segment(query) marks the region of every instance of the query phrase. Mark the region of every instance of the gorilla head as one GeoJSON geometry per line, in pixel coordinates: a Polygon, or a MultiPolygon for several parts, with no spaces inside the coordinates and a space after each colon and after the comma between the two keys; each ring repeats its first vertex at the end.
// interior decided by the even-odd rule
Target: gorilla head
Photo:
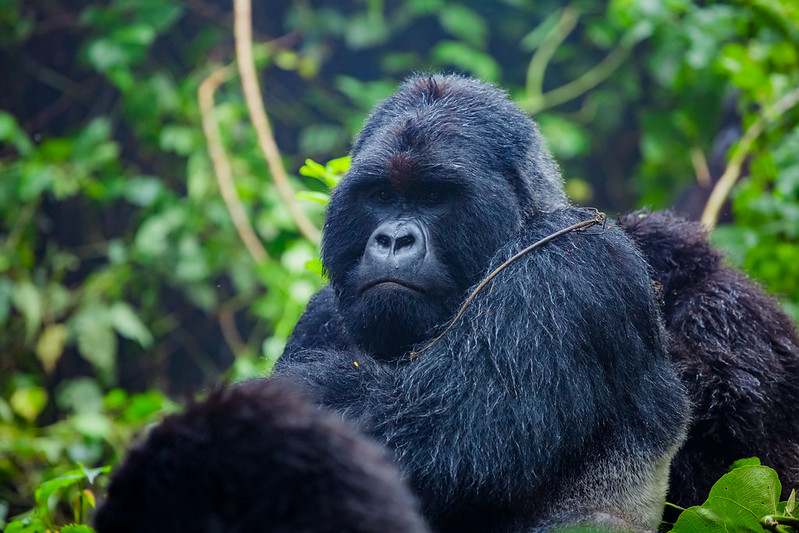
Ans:
{"type": "Polygon", "coordinates": [[[493,86],[453,75],[413,78],[373,111],[352,150],[352,167],[333,194],[328,211],[322,248],[324,264],[339,298],[341,315],[356,343],[380,358],[396,358],[453,315],[466,290],[480,278],[493,254],[517,233],[523,221],[531,214],[567,205],[559,174],[534,123],[493,86]]]}
{"type": "Polygon", "coordinates": [[[129,453],[123,464],[114,473],[106,500],[99,506],[94,525],[98,533],[193,533],[294,532],[317,533],[428,533],[428,528],[417,512],[417,503],[381,450],[336,415],[318,409],[307,402],[302,391],[287,380],[251,381],[212,392],[206,401],[191,404],[183,413],[169,416],[129,453]]]}

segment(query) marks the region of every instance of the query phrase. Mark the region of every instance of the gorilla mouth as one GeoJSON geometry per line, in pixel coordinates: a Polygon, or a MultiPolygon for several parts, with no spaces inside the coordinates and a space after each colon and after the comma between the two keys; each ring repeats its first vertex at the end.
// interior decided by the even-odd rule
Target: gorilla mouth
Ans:
{"type": "Polygon", "coordinates": [[[401,288],[414,291],[415,292],[423,293],[422,288],[406,281],[390,278],[381,278],[364,284],[360,292],[362,294],[374,288],[383,287],[387,289],[397,288],[401,288]]]}

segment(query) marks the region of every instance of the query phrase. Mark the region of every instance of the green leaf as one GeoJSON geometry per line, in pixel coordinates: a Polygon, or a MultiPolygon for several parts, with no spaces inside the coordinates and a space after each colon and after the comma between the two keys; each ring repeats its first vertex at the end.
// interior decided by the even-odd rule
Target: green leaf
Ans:
{"type": "Polygon", "coordinates": [[[43,310],[41,294],[39,290],[34,284],[26,280],[24,280],[17,283],[14,288],[13,301],[14,305],[24,317],[26,328],[26,336],[31,339],[40,326],[42,321],[43,310]]]}
{"type": "Polygon", "coordinates": [[[149,45],[155,40],[156,34],[155,30],[149,25],[140,23],[121,28],[113,32],[112,39],[117,42],[136,45],[145,46],[149,45]]]}
{"type": "Polygon", "coordinates": [[[322,262],[317,258],[315,258],[310,260],[305,264],[305,268],[310,271],[319,276],[322,277],[324,276],[324,268],[322,262]]]}
{"type": "Polygon", "coordinates": [[[163,395],[156,391],[150,391],[134,395],[130,399],[130,404],[122,414],[122,419],[132,423],[144,421],[160,411],[167,409],[174,412],[174,407],[163,395]]]}
{"type": "Polygon", "coordinates": [[[180,207],[174,207],[167,210],[149,217],[140,226],[134,241],[134,245],[137,250],[149,259],[155,258],[167,253],[171,248],[170,241],[172,240],[170,234],[175,230],[183,225],[185,221],[185,213],[180,207]]]}
{"type": "Polygon", "coordinates": [[[47,392],[44,388],[35,386],[17,389],[11,396],[9,402],[14,411],[23,418],[29,422],[33,422],[45,407],[48,397],[47,392]]]}
{"type": "Polygon", "coordinates": [[[341,126],[328,124],[316,124],[307,126],[301,130],[299,138],[299,144],[301,153],[328,153],[333,152],[341,145],[342,141],[346,136],[341,126]]]}
{"type": "Polygon", "coordinates": [[[794,516],[794,512],[796,508],[796,490],[792,488],[789,498],[786,503],[784,511],[788,516],[794,516]]]}
{"type": "Polygon", "coordinates": [[[137,176],[128,180],[125,185],[125,198],[132,204],[144,207],[151,205],[155,200],[163,189],[162,183],[157,177],[137,176]]]}
{"type": "Polygon", "coordinates": [[[326,173],[326,168],[320,164],[316,162],[311,159],[306,159],[304,164],[299,170],[300,174],[309,177],[317,178],[321,181],[325,177],[326,173]]]}
{"type": "Polygon", "coordinates": [[[36,346],[36,355],[45,370],[49,375],[54,369],[56,364],[62,355],[68,336],[68,330],[66,326],[62,324],[51,324],[46,327],[40,336],[36,346]]]}
{"type": "Polygon", "coordinates": [[[378,44],[385,41],[389,34],[382,18],[377,18],[368,13],[357,13],[350,19],[345,36],[347,44],[351,49],[357,50],[367,48],[378,44]]]}
{"type": "Polygon", "coordinates": [[[95,533],[95,530],[91,527],[86,525],[80,524],[73,524],[71,525],[67,525],[61,528],[60,533],[95,533]]]}
{"type": "Polygon", "coordinates": [[[295,194],[296,198],[306,200],[317,203],[323,205],[327,205],[330,199],[329,194],[319,192],[311,191],[300,191],[295,194]]]}
{"type": "Polygon", "coordinates": [[[439,12],[439,19],[443,28],[455,36],[478,48],[484,48],[487,40],[488,32],[488,28],[484,19],[479,15],[467,7],[457,4],[448,4],[439,12]]]}
{"type": "Polygon", "coordinates": [[[440,9],[445,5],[443,0],[408,0],[407,3],[409,8],[414,12],[418,14],[424,14],[433,13],[440,9]]]}
{"type": "Polygon", "coordinates": [[[129,60],[129,56],[124,47],[110,39],[98,39],[89,45],[87,52],[87,56],[90,63],[98,72],[108,72],[111,68],[127,64],[129,60]]]}
{"type": "Polygon", "coordinates": [[[689,508],[680,515],[672,531],[676,533],[703,531],[711,532],[748,531],[761,532],[760,520],[765,516],[776,514],[781,488],[777,473],[768,467],[746,464],[726,474],[712,487],[708,499],[702,506],[689,508]]]}
{"type": "Polygon", "coordinates": [[[48,527],[41,519],[30,517],[25,518],[13,521],[4,529],[4,533],[44,533],[48,531],[48,527]]]}
{"type": "Polygon", "coordinates": [[[60,490],[64,488],[80,484],[85,478],[84,472],[73,470],[66,474],[49,480],[42,483],[35,491],[35,498],[37,506],[47,509],[50,497],[60,490]]]}
{"type": "Polygon", "coordinates": [[[58,407],[75,413],[86,412],[102,412],[104,406],[104,402],[101,388],[94,379],[86,377],[70,380],[58,387],[56,394],[56,399],[58,407]]]}
{"type": "Polygon", "coordinates": [[[76,314],[72,321],[76,334],[78,348],[81,355],[95,367],[106,381],[110,381],[115,371],[115,357],[117,349],[117,339],[113,329],[109,309],[101,304],[89,304],[76,314]]]}
{"type": "Polygon", "coordinates": [[[0,277],[0,326],[2,326],[7,320],[10,313],[14,290],[14,285],[12,281],[4,277],[0,277]]]}
{"type": "Polygon", "coordinates": [[[19,126],[14,116],[6,112],[0,111],[0,142],[7,142],[13,144],[19,153],[23,155],[29,155],[33,150],[33,146],[25,133],[19,126]]]}
{"type": "Polygon", "coordinates": [[[451,41],[438,44],[432,51],[432,57],[440,66],[449,65],[453,65],[467,71],[472,73],[477,77],[489,81],[498,81],[500,77],[500,66],[491,56],[475,49],[464,43],[451,41]]]}
{"type": "Polygon", "coordinates": [[[335,87],[364,109],[370,109],[379,101],[391,95],[396,90],[396,84],[392,82],[377,81],[373,82],[364,82],[352,77],[346,76],[337,76],[334,81],[335,87]]]}
{"type": "Polygon", "coordinates": [[[116,302],[111,307],[110,311],[111,323],[116,331],[121,335],[129,339],[137,341],[140,345],[146,348],[152,346],[153,338],[150,332],[138,316],[131,306],[124,302],[116,302]]]}
{"type": "Polygon", "coordinates": [[[175,125],[168,125],[162,129],[159,142],[161,148],[166,151],[173,151],[180,155],[187,156],[197,149],[201,146],[201,140],[199,132],[196,127],[192,127],[175,125]]]}
{"type": "Polygon", "coordinates": [[[327,163],[326,168],[335,176],[339,179],[348,171],[351,165],[351,156],[345,156],[331,160],[327,163]]]}
{"type": "Polygon", "coordinates": [[[88,412],[83,412],[72,416],[69,420],[70,424],[78,434],[93,439],[109,439],[113,434],[113,429],[111,425],[111,421],[104,415],[100,413],[88,412]]]}
{"type": "Polygon", "coordinates": [[[728,469],[728,473],[738,468],[746,466],[761,466],[761,460],[757,457],[752,457],[750,458],[744,458],[736,460],[728,469]]]}
{"type": "Polygon", "coordinates": [[[537,118],[542,133],[554,154],[566,159],[587,153],[590,148],[590,137],[586,130],[582,127],[558,115],[550,114],[538,114],[537,118]]]}

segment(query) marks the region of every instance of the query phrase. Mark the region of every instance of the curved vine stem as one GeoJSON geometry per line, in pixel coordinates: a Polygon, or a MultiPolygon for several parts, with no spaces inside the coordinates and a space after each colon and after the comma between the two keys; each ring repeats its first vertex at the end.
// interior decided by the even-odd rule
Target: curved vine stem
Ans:
{"type": "Polygon", "coordinates": [[[543,92],[543,80],[546,69],[551,59],[558,47],[574,29],[579,19],[579,12],[571,6],[567,6],[562,11],[558,20],[555,25],[547,34],[542,42],[533,55],[528,66],[526,77],[526,84],[527,96],[531,99],[540,98],[543,92]]]}
{"type": "Polygon", "coordinates": [[[726,169],[713,189],[702,214],[701,221],[709,231],[713,229],[717,222],[720,211],[735,184],[740,176],[743,164],[747,156],[751,153],[754,142],[762,133],[768,124],[772,122],[799,103],[799,89],[795,89],[783,97],[754,121],[745,132],[734,149],[726,169]]]}
{"type": "Polygon", "coordinates": [[[203,130],[219,188],[236,230],[256,264],[266,260],[269,256],[250,224],[245,210],[236,191],[231,166],[223,145],[214,110],[214,95],[219,86],[230,78],[232,70],[229,65],[218,69],[211,73],[201,84],[198,90],[198,96],[203,130]]]}
{"type": "Polygon", "coordinates": [[[518,102],[519,107],[531,115],[567,102],[580,96],[597,86],[621,66],[630,54],[631,48],[626,45],[620,45],[609,53],[602,61],[576,79],[546,93],[531,96],[522,101],[518,102]]]}
{"type": "Polygon", "coordinates": [[[545,72],[556,50],[574,29],[579,19],[580,14],[574,7],[568,6],[563,9],[557,22],[547,34],[531,59],[528,67],[526,81],[526,97],[517,103],[527,113],[534,114],[572,100],[591,90],[605,80],[625,62],[638,39],[631,42],[624,42],[615,48],[601,61],[579,77],[561,86],[543,93],[543,81],[545,72]]]}
{"type": "Polygon", "coordinates": [[[234,0],[234,28],[237,62],[244,95],[251,119],[256,131],[260,147],[269,166],[270,172],[281,196],[302,234],[313,242],[318,243],[320,239],[320,232],[296,203],[294,194],[282,162],[280,153],[271,130],[264,107],[252,52],[251,0],[234,0]]]}

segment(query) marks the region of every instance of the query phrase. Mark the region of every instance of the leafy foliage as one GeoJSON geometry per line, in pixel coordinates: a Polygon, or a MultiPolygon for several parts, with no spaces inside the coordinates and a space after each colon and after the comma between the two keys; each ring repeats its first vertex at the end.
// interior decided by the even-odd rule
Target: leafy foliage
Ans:
{"type": "Polygon", "coordinates": [[[788,533],[799,524],[794,516],[795,508],[795,490],[791,494],[790,499],[786,502],[779,502],[781,486],[777,473],[768,467],[762,466],[757,458],[738,460],[731,468],[712,488],[706,502],[700,506],[692,507],[682,512],[671,531],[675,533],[703,531],[710,532],[745,531],[760,532],[766,529],[788,533]]]}

